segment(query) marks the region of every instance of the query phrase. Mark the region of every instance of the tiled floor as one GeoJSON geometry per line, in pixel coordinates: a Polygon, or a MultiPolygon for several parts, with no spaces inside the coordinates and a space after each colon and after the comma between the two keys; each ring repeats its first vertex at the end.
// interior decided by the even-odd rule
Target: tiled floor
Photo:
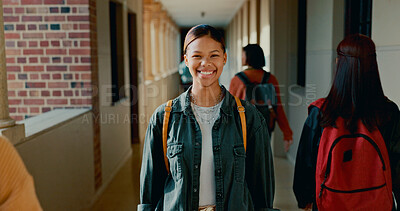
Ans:
{"type": "MultiPolygon", "coordinates": [[[[129,211],[136,210],[139,202],[139,176],[140,162],[139,162],[140,147],[138,143],[133,146],[133,155],[120,170],[101,196],[91,209],[93,211],[129,211]]],[[[283,211],[298,211],[292,190],[293,172],[293,166],[285,159],[279,158],[275,158],[275,175],[276,181],[275,202],[274,206],[283,211]]]]}

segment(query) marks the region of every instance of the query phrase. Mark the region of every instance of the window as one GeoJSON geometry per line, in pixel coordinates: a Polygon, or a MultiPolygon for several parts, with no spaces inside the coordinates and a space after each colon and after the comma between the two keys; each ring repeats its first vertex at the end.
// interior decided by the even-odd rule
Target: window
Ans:
{"type": "Polygon", "coordinates": [[[110,12],[110,26],[111,52],[112,82],[112,102],[113,104],[117,102],[121,99],[125,97],[124,80],[124,65],[123,60],[124,62],[123,43],[123,19],[122,15],[123,13],[121,4],[113,2],[110,2],[109,8],[110,12]]]}
{"type": "Polygon", "coordinates": [[[345,9],[345,36],[356,33],[363,34],[367,36],[371,37],[371,26],[372,4],[372,0],[346,0],[345,9]]]}

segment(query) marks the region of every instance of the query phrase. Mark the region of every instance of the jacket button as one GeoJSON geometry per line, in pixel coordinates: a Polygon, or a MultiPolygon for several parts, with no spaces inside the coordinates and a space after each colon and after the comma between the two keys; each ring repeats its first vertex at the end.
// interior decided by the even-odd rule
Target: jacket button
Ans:
{"type": "Polygon", "coordinates": [[[218,198],[222,198],[222,194],[220,193],[218,193],[217,196],[218,198]]]}
{"type": "Polygon", "coordinates": [[[221,170],[219,168],[217,171],[218,176],[219,175],[221,174],[221,170]]]}
{"type": "Polygon", "coordinates": [[[216,151],[220,150],[220,147],[219,146],[215,146],[214,149],[216,151]]]}
{"type": "Polygon", "coordinates": [[[196,194],[197,190],[195,187],[193,190],[196,194]]]}
{"type": "Polygon", "coordinates": [[[199,142],[196,142],[195,145],[198,146],[200,145],[199,142]]]}
{"type": "Polygon", "coordinates": [[[195,168],[198,169],[198,164],[195,164],[195,168]]]}

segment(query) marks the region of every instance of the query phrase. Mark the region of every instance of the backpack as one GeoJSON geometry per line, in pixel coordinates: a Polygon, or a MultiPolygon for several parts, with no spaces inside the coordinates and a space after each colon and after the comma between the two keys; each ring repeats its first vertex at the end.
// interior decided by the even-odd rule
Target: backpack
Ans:
{"type": "MultiPolygon", "coordinates": [[[[351,133],[344,128],[344,119],[340,116],[336,121],[336,127],[329,126],[323,129],[319,144],[315,176],[316,180],[316,202],[319,210],[387,210],[391,210],[393,205],[392,187],[391,172],[389,158],[385,142],[380,132],[377,128],[370,133],[361,120],[358,121],[357,132],[351,133]]],[[[319,99],[311,104],[310,106],[322,107],[324,99],[319,99]]]]}
{"type": "MultiPolygon", "coordinates": [[[[162,132],[163,148],[164,160],[167,172],[170,173],[169,166],[169,164],[167,156],[167,146],[168,126],[169,122],[170,114],[172,110],[172,100],[169,100],[166,105],[164,111],[164,115],[162,132]]],[[[242,105],[239,98],[238,98],[234,96],[237,106],[237,110],[238,110],[241,122],[242,129],[243,141],[245,151],[246,151],[247,145],[247,130],[246,126],[245,109],[242,105]]]]}
{"type": "Polygon", "coordinates": [[[260,83],[252,83],[248,78],[244,72],[240,72],[235,75],[245,84],[246,88],[246,95],[245,100],[249,101],[256,106],[256,107],[262,114],[266,121],[268,125],[268,130],[270,134],[275,128],[276,115],[277,103],[278,102],[276,93],[274,85],[268,82],[270,76],[269,72],[264,71],[263,77],[260,83]],[[270,101],[270,106],[268,105],[268,101],[270,101]]]}

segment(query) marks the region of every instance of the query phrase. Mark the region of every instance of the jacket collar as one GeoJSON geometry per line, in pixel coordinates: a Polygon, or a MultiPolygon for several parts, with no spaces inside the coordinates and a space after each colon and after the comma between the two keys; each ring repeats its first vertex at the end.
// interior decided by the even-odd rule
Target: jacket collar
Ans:
{"type": "MultiPolygon", "coordinates": [[[[182,112],[186,115],[193,115],[193,112],[191,107],[190,94],[192,87],[193,86],[190,86],[187,91],[186,91],[173,101],[172,110],[172,112],[182,112]]],[[[222,89],[222,93],[223,92],[225,96],[222,103],[221,108],[222,113],[227,114],[225,115],[231,116],[233,112],[233,108],[236,107],[236,103],[234,98],[229,92],[223,85],[221,85],[222,89]]]]}

